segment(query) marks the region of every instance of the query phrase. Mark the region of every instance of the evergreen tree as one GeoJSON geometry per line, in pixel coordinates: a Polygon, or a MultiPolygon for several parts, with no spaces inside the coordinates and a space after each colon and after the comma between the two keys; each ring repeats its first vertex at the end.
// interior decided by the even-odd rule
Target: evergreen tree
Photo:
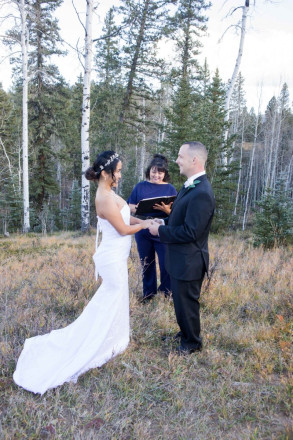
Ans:
{"type": "Polygon", "coordinates": [[[213,230],[219,230],[231,226],[234,203],[233,197],[236,183],[235,164],[230,158],[232,154],[232,147],[231,149],[232,138],[228,139],[228,144],[224,142],[224,132],[228,123],[225,120],[225,89],[220,77],[217,69],[210,83],[205,85],[203,94],[196,108],[194,116],[195,122],[196,135],[207,148],[208,152],[208,159],[206,167],[207,174],[211,181],[215,195],[216,203],[216,210],[215,217],[213,221],[213,230]],[[229,160],[229,165],[223,167],[222,160],[223,153],[229,160]]]}
{"type": "MultiPolygon", "coordinates": [[[[80,180],[81,168],[80,134],[81,120],[82,93],[83,83],[83,78],[80,76],[74,85],[70,87],[67,93],[68,97],[63,109],[64,117],[62,120],[63,126],[62,132],[58,131],[64,145],[62,151],[62,160],[64,171],[66,174],[66,178],[71,184],[73,180],[80,180]]],[[[67,188],[71,192],[71,186],[67,188]]],[[[66,193],[66,198],[69,196],[66,193]]]]}
{"type": "Polygon", "coordinates": [[[81,196],[81,189],[79,184],[77,180],[74,180],[72,184],[72,188],[69,200],[69,204],[67,212],[68,213],[67,218],[67,225],[69,229],[74,230],[79,230],[81,226],[80,210],[81,196]]]}
{"type": "Polygon", "coordinates": [[[123,125],[119,120],[122,102],[122,98],[124,91],[121,76],[121,61],[120,50],[118,41],[119,37],[119,31],[114,21],[114,10],[112,7],[106,16],[102,35],[98,40],[96,44],[97,52],[95,59],[96,68],[99,80],[97,84],[92,85],[92,95],[91,134],[91,146],[94,151],[112,149],[120,148],[119,139],[123,137],[123,125]]]}
{"type": "MultiPolygon", "coordinates": [[[[170,19],[169,34],[176,42],[176,49],[179,63],[178,68],[173,69],[171,77],[174,89],[170,108],[166,110],[167,125],[166,132],[166,138],[162,146],[164,150],[170,158],[175,159],[177,156],[178,150],[184,142],[194,140],[202,140],[197,136],[196,112],[196,108],[201,99],[200,91],[199,68],[196,58],[199,52],[200,43],[198,38],[206,29],[205,23],[206,19],[202,13],[211,5],[203,0],[180,0],[178,4],[178,8],[173,18],[170,19]]],[[[172,175],[173,182],[179,186],[183,180],[178,175],[178,169],[173,161],[170,163],[170,171],[172,175]]]]}
{"type": "Polygon", "coordinates": [[[206,167],[207,173],[212,181],[221,167],[220,158],[223,151],[223,132],[226,125],[225,120],[224,102],[225,100],[225,91],[224,86],[220,78],[218,70],[217,69],[211,82],[205,82],[203,93],[195,109],[194,120],[196,135],[207,148],[208,152],[208,159],[206,167]]]}
{"type": "Polygon", "coordinates": [[[22,212],[21,197],[21,171],[19,167],[20,154],[21,132],[21,121],[20,116],[12,95],[5,92],[0,84],[0,159],[1,163],[0,174],[0,229],[4,233],[14,230],[21,227],[22,212]]]}
{"type": "Polygon", "coordinates": [[[121,27],[124,44],[123,49],[123,69],[125,73],[125,83],[126,85],[120,115],[120,121],[123,123],[131,107],[134,107],[135,112],[140,107],[140,103],[137,97],[149,98],[151,91],[150,87],[152,78],[157,78],[161,72],[163,62],[156,57],[156,43],[159,41],[166,26],[166,20],[168,16],[168,6],[173,0],[143,0],[140,2],[133,0],[122,0],[122,6],[118,9],[123,18],[121,27]]]}
{"type": "Polygon", "coordinates": [[[254,229],[254,244],[257,246],[262,245],[266,248],[271,248],[275,246],[285,245],[293,243],[293,201],[290,196],[290,192],[285,190],[285,184],[284,177],[278,180],[275,191],[268,189],[266,193],[257,205],[259,210],[256,214],[254,229]]]}
{"type": "Polygon", "coordinates": [[[58,49],[58,45],[61,41],[57,21],[52,15],[56,8],[61,5],[62,0],[32,0],[29,16],[30,41],[29,64],[30,73],[31,77],[29,95],[29,123],[31,135],[31,143],[33,150],[31,157],[31,166],[33,178],[31,184],[31,190],[32,196],[38,210],[40,210],[50,194],[58,193],[58,188],[56,181],[54,166],[54,154],[51,147],[51,136],[53,135],[57,107],[61,110],[60,103],[56,102],[56,96],[58,96],[58,87],[62,80],[59,74],[57,67],[48,63],[52,55],[60,55],[63,53],[58,49]]]}

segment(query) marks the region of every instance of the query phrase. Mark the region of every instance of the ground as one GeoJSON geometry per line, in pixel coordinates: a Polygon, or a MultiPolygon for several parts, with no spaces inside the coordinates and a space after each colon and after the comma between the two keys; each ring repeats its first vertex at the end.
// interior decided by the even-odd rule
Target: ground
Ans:
{"type": "Polygon", "coordinates": [[[134,242],[129,261],[130,291],[131,340],[127,350],[101,368],[92,370],[80,377],[77,384],[66,384],[41,396],[24,391],[13,383],[12,375],[25,338],[67,325],[78,315],[97,289],[92,258],[95,240],[93,235],[84,236],[72,233],[64,233],[44,238],[40,235],[22,236],[18,235],[0,239],[1,334],[0,351],[1,376],[0,381],[0,439],[98,439],[105,440],[148,439],[184,440],[293,439],[292,398],[293,393],[292,362],[292,294],[293,290],[292,269],[292,248],[279,248],[268,251],[253,247],[249,236],[230,235],[224,237],[212,236],[210,242],[211,264],[211,279],[205,281],[201,299],[202,333],[204,346],[203,352],[180,358],[173,351],[172,335],[178,332],[172,302],[160,295],[148,304],[141,303],[141,271],[134,242]],[[161,339],[164,334],[171,335],[164,343],[161,339]]]}

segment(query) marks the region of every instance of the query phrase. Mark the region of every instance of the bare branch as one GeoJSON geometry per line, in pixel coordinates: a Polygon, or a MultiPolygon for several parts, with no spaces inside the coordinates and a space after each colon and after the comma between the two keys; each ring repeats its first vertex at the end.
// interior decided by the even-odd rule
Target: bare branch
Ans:
{"type": "Polygon", "coordinates": [[[72,4],[75,11],[78,19],[84,30],[85,32],[86,30],[86,29],[84,25],[80,19],[79,14],[75,6],[74,1],[75,0],[72,0],[72,4]]]}
{"type": "Polygon", "coordinates": [[[13,55],[15,55],[21,53],[21,51],[16,51],[12,53],[11,53],[8,55],[4,57],[0,60],[0,64],[2,64],[5,60],[9,58],[13,55]]]}

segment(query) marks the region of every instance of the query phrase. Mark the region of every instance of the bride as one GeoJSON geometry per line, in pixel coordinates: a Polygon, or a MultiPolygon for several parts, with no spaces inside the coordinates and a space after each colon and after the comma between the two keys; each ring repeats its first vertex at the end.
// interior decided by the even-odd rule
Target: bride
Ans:
{"type": "Polygon", "coordinates": [[[31,392],[43,394],[48,390],[70,381],[76,382],[79,376],[92,368],[99,367],[118,354],[125,350],[129,342],[129,300],[127,260],[131,245],[131,235],[149,226],[150,221],[144,221],[130,216],[128,204],[111,189],[116,187],[121,176],[122,163],[117,153],[113,151],[106,151],[98,155],[92,167],[87,170],[85,175],[87,179],[97,181],[98,185],[95,202],[98,221],[97,237],[101,229],[102,233],[102,239],[98,248],[96,243],[96,251],[93,257],[96,269],[96,276],[100,275],[102,279],[102,284],[81,314],[74,322],[64,328],[52,331],[47,334],[30,338],[26,340],[17,364],[13,377],[16,384],[31,392]]]}

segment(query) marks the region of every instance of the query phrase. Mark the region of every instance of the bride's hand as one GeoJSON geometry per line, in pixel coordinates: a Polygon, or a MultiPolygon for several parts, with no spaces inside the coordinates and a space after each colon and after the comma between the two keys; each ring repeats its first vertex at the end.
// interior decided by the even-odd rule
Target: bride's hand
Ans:
{"type": "Polygon", "coordinates": [[[149,219],[142,221],[142,224],[141,222],[143,229],[148,229],[151,225],[153,222],[153,220],[149,219]]]}

